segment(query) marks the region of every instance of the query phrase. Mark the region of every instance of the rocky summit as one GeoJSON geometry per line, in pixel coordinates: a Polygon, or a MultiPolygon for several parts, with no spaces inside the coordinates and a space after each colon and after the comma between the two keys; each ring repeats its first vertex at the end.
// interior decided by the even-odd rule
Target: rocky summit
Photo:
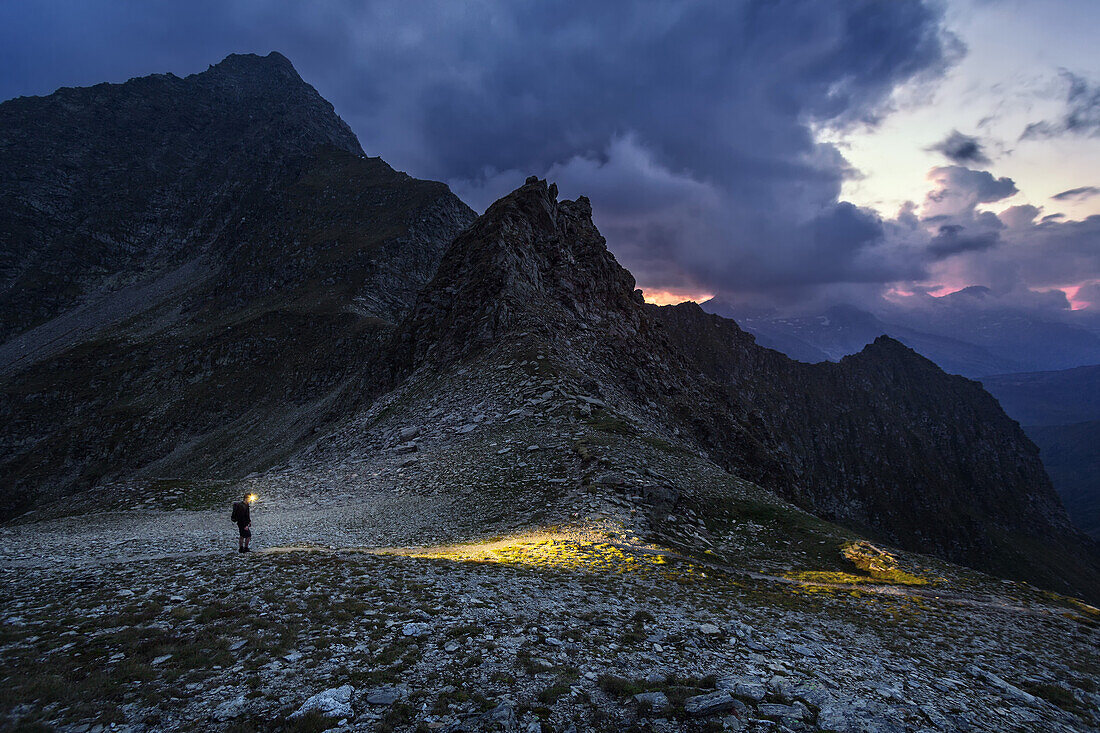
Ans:
{"type": "Polygon", "coordinates": [[[1100,719],[1100,556],[1095,543],[1072,528],[1030,441],[979,383],[946,374],[914,351],[885,337],[839,363],[801,364],[760,346],[734,323],[690,305],[648,306],[595,227],[588,199],[560,200],[555,186],[534,177],[478,217],[442,184],[414,179],[363,153],[352,132],[282,56],[233,56],[193,77],[155,76],[0,104],[0,426],[2,727],[80,732],[177,730],[508,731],[1096,731],[1100,719]],[[252,552],[238,552],[229,504],[252,492],[252,552]]]}

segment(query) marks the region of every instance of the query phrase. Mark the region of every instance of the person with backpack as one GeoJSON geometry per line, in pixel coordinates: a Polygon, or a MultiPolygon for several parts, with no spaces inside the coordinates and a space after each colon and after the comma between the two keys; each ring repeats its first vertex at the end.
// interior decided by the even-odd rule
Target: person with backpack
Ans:
{"type": "Polygon", "coordinates": [[[250,494],[246,494],[242,501],[232,503],[232,508],[231,521],[237,524],[239,531],[239,553],[251,552],[249,547],[251,535],[250,503],[254,499],[254,495],[250,494]]]}

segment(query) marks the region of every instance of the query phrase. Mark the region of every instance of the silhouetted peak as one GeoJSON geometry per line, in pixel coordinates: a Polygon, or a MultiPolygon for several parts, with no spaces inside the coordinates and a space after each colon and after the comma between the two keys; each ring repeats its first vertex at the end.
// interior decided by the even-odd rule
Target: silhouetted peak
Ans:
{"type": "Polygon", "coordinates": [[[289,59],[277,51],[273,51],[265,56],[250,53],[244,54],[231,54],[218,63],[210,66],[208,70],[228,75],[242,76],[259,75],[274,75],[288,80],[293,79],[303,83],[300,76],[289,59]]]}

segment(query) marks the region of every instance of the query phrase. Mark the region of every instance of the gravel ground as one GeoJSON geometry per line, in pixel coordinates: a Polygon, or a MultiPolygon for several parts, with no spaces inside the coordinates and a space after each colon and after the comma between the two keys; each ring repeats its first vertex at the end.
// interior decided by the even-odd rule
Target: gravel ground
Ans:
{"type": "Polygon", "coordinates": [[[629,509],[614,506],[576,525],[432,547],[393,547],[414,515],[423,527],[432,526],[431,498],[408,493],[313,503],[274,491],[253,512],[258,552],[240,555],[225,510],[116,512],[6,527],[0,534],[5,592],[0,663],[5,671],[2,709],[6,727],[74,730],[417,730],[875,730],[1095,730],[1098,635],[1094,618],[1013,587],[997,604],[967,607],[895,587],[890,594],[722,571],[711,554],[693,558],[635,537],[629,509]],[[328,691],[317,711],[292,717],[313,696],[328,691]]]}

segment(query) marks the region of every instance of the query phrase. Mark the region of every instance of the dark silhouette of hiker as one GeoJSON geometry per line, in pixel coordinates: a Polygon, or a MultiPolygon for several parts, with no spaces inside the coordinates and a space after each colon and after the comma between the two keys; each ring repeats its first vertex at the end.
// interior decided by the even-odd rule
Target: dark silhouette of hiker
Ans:
{"type": "Polygon", "coordinates": [[[251,494],[244,496],[243,501],[233,502],[231,520],[239,527],[239,553],[251,552],[249,546],[251,535],[250,502],[252,498],[251,494]]]}

